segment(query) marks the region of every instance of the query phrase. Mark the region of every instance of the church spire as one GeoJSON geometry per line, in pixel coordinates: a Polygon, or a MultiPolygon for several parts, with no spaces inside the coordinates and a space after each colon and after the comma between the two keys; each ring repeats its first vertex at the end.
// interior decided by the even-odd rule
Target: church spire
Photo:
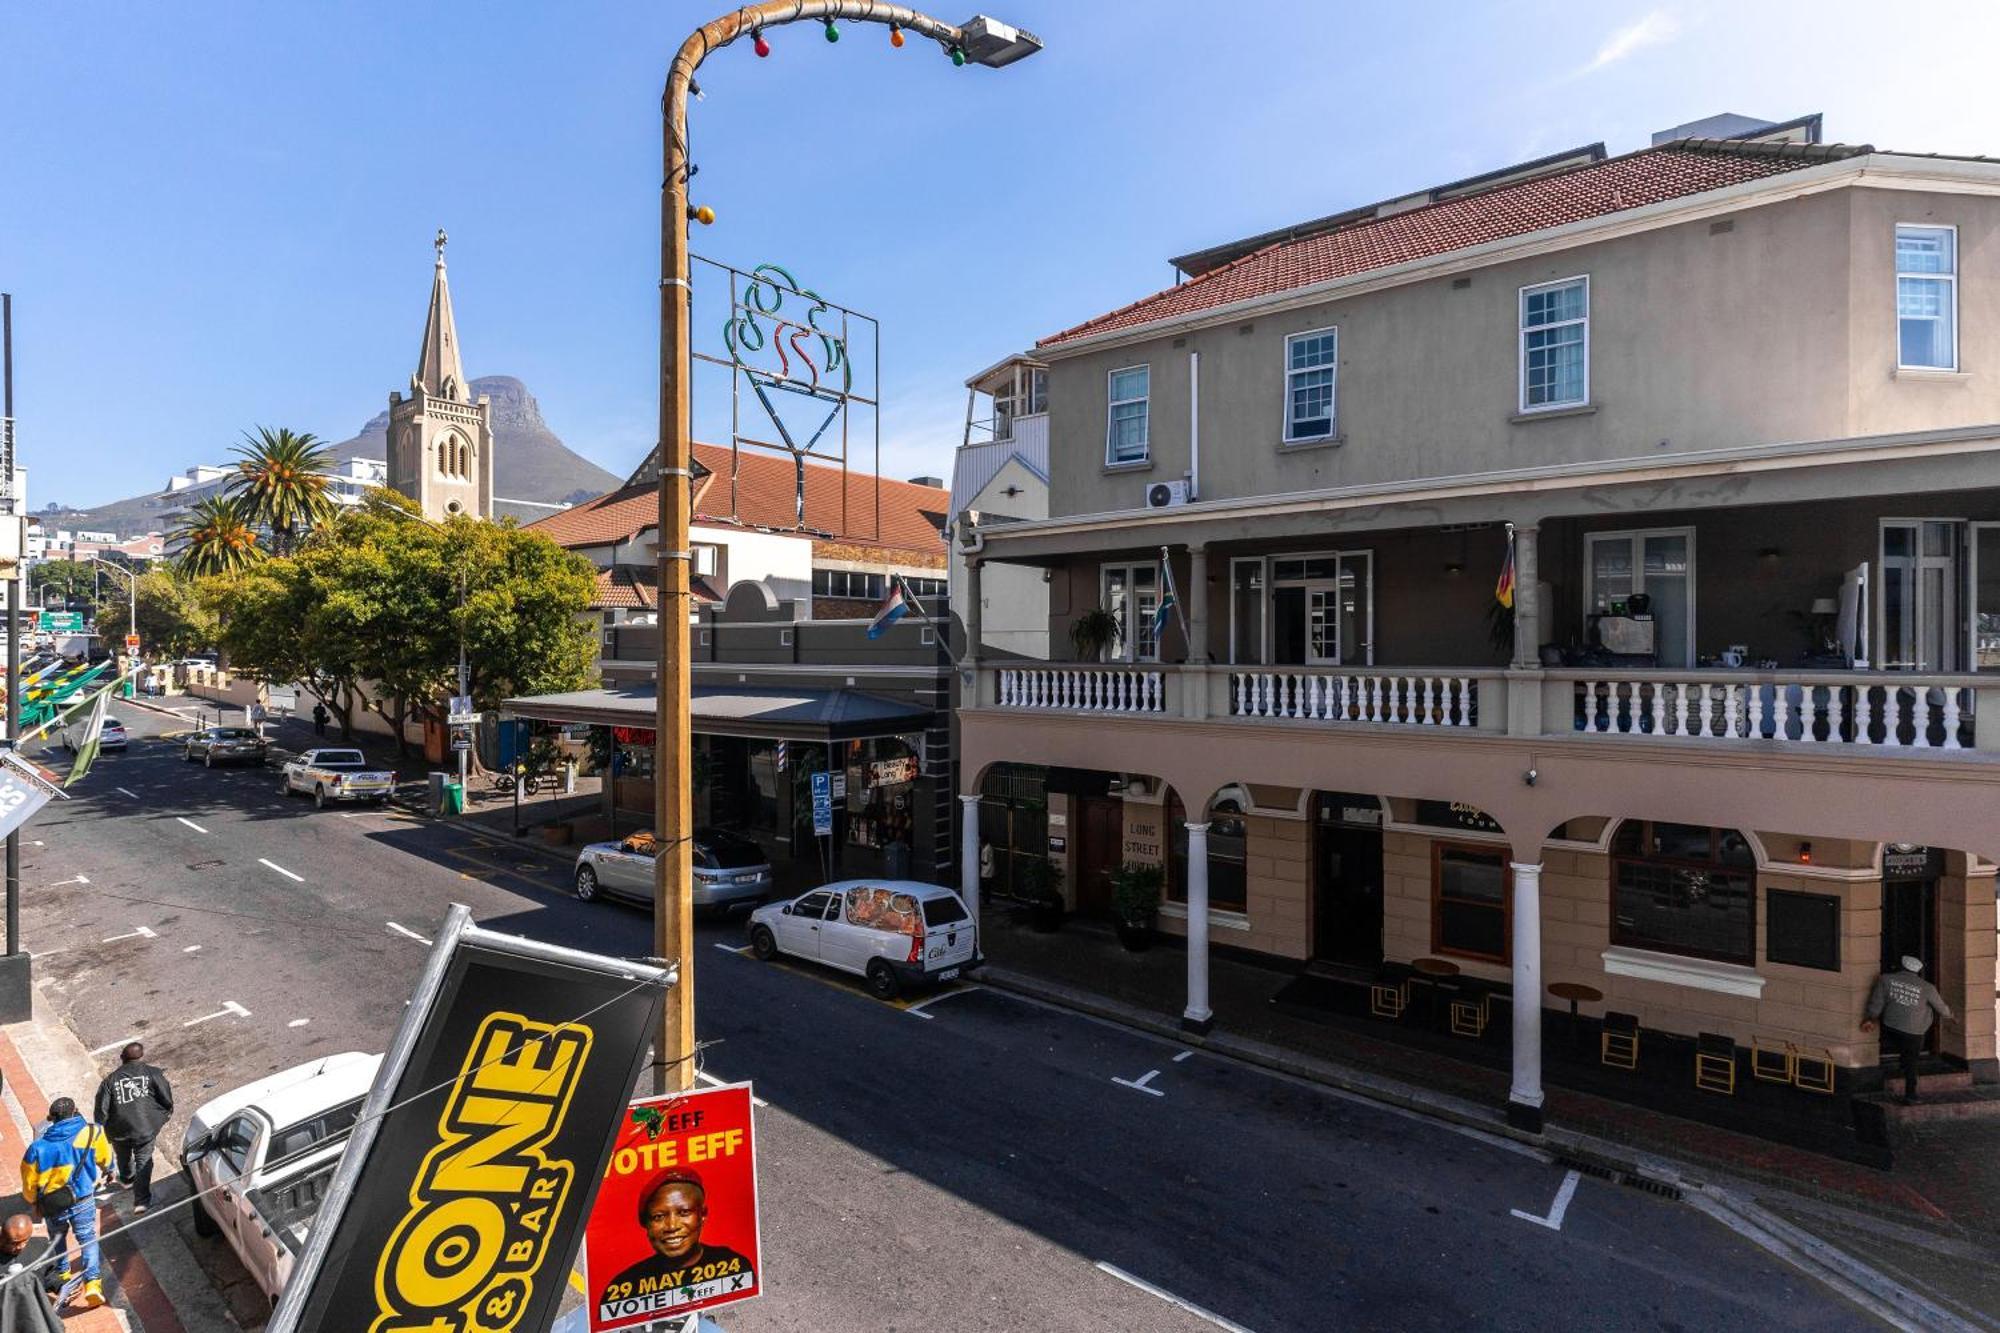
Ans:
{"type": "Polygon", "coordinates": [[[428,394],[460,401],[468,401],[468,392],[460,359],[444,259],[447,234],[440,228],[434,243],[437,254],[433,285],[418,367],[412,378],[412,387],[428,394]]]}

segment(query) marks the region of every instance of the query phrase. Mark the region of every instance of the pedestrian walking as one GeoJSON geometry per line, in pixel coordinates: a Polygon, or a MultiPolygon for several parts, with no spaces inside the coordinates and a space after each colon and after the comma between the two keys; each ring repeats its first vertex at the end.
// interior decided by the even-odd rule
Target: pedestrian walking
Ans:
{"type": "Polygon", "coordinates": [[[50,1104],[47,1125],[26,1151],[21,1168],[23,1200],[36,1207],[47,1228],[53,1252],[61,1258],[71,1278],[82,1278],[78,1298],[84,1308],[97,1308],[105,1303],[101,1282],[101,1259],[97,1231],[97,1190],[114,1159],[103,1129],[80,1114],[74,1100],[63,1096],[50,1104]],[[77,1265],[69,1268],[69,1236],[74,1233],[81,1251],[77,1265]]]}
{"type": "Polygon", "coordinates": [[[330,716],[324,702],[316,701],[312,711],[313,722],[316,736],[322,738],[326,735],[328,723],[330,716]]]}
{"type": "Polygon", "coordinates": [[[1935,987],[1922,976],[1923,962],[1911,954],[1900,957],[1901,971],[1882,973],[1871,990],[1860,1027],[1863,1032],[1874,1031],[1878,1017],[1882,1024],[1884,1043],[1899,1056],[1904,1085],[1902,1102],[1908,1106],[1917,1102],[1918,1060],[1934,1016],[1950,1021],[1952,1013],[1935,987]]]}
{"type": "Polygon", "coordinates": [[[170,1117],[174,1107],[172,1088],[162,1070],[145,1062],[145,1047],[135,1040],[122,1049],[120,1067],[104,1078],[97,1091],[94,1107],[96,1119],[103,1126],[115,1153],[118,1184],[132,1187],[135,1216],[151,1208],[154,1141],[170,1117]]]}

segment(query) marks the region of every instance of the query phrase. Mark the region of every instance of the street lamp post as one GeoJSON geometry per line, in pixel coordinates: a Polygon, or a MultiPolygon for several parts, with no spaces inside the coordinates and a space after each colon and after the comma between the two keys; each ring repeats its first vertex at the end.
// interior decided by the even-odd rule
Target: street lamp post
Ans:
{"type": "Polygon", "coordinates": [[[837,38],[836,19],[888,25],[898,46],[903,30],[938,41],[958,66],[969,62],[998,68],[1041,49],[1035,37],[980,15],[958,27],[899,4],[865,0],[770,0],[735,9],[691,33],[672,61],[662,100],[664,163],[661,214],[658,525],[660,631],[656,688],[654,791],[655,825],[664,844],[656,860],[655,955],[680,963],[679,980],[666,993],[663,1028],[654,1059],[658,1092],[688,1091],[694,1083],[692,847],[690,683],[688,635],[691,401],[690,295],[687,104],[696,71],[710,53],[752,34],[760,56],[769,52],[761,31],[808,20],[826,23],[828,39],[837,38]]]}
{"type": "MultiPolygon", "coordinates": [[[[111,570],[126,579],[128,590],[128,611],[127,638],[137,635],[136,606],[136,573],[92,554],[88,558],[95,564],[111,570]]],[[[130,698],[135,691],[134,683],[128,680],[126,697],[130,698]]],[[[133,666],[136,671],[137,657],[136,652],[133,656],[133,666]]]]}

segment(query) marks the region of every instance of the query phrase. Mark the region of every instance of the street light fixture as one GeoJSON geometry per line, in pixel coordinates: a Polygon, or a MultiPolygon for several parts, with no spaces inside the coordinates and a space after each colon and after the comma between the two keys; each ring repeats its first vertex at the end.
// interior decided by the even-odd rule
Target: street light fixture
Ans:
{"type": "MultiPolygon", "coordinates": [[[[771,51],[763,31],[798,22],[821,22],[832,39],[836,19],[888,25],[893,45],[905,31],[936,40],[957,66],[970,62],[997,69],[1042,49],[1034,35],[981,14],[957,27],[903,5],[869,0],[771,0],[735,9],[691,33],[672,60],[661,103],[664,163],[661,210],[658,521],[660,634],[656,689],[654,790],[655,826],[664,845],[656,859],[655,956],[680,963],[679,983],[667,990],[662,1034],[655,1053],[656,1087],[662,1093],[690,1090],[694,1082],[692,847],[690,677],[688,636],[691,404],[689,224],[687,106],[696,71],[710,53],[750,35],[761,58],[771,51]]],[[[714,217],[704,208],[701,223],[714,217]]]]}
{"type": "MultiPolygon", "coordinates": [[[[126,579],[129,597],[127,631],[128,638],[137,635],[136,606],[136,572],[116,563],[108,561],[93,553],[87,557],[93,563],[113,571],[126,579]]],[[[126,698],[131,698],[136,691],[135,682],[128,680],[126,698]]],[[[133,655],[133,670],[135,675],[138,657],[136,651],[133,655]]]]}

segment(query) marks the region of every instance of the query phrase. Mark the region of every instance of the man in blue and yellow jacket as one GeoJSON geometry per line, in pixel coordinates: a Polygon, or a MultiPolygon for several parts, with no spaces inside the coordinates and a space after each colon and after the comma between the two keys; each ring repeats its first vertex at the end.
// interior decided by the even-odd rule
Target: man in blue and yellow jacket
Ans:
{"type": "Polygon", "coordinates": [[[52,1249],[68,1263],[70,1232],[74,1231],[81,1250],[81,1267],[68,1270],[84,1278],[79,1301],[86,1309],[102,1305],[96,1198],[99,1184],[112,1164],[112,1151],[103,1129],[80,1115],[73,1100],[64,1096],[50,1103],[48,1125],[28,1148],[21,1167],[23,1198],[37,1209],[48,1228],[52,1249]]]}

